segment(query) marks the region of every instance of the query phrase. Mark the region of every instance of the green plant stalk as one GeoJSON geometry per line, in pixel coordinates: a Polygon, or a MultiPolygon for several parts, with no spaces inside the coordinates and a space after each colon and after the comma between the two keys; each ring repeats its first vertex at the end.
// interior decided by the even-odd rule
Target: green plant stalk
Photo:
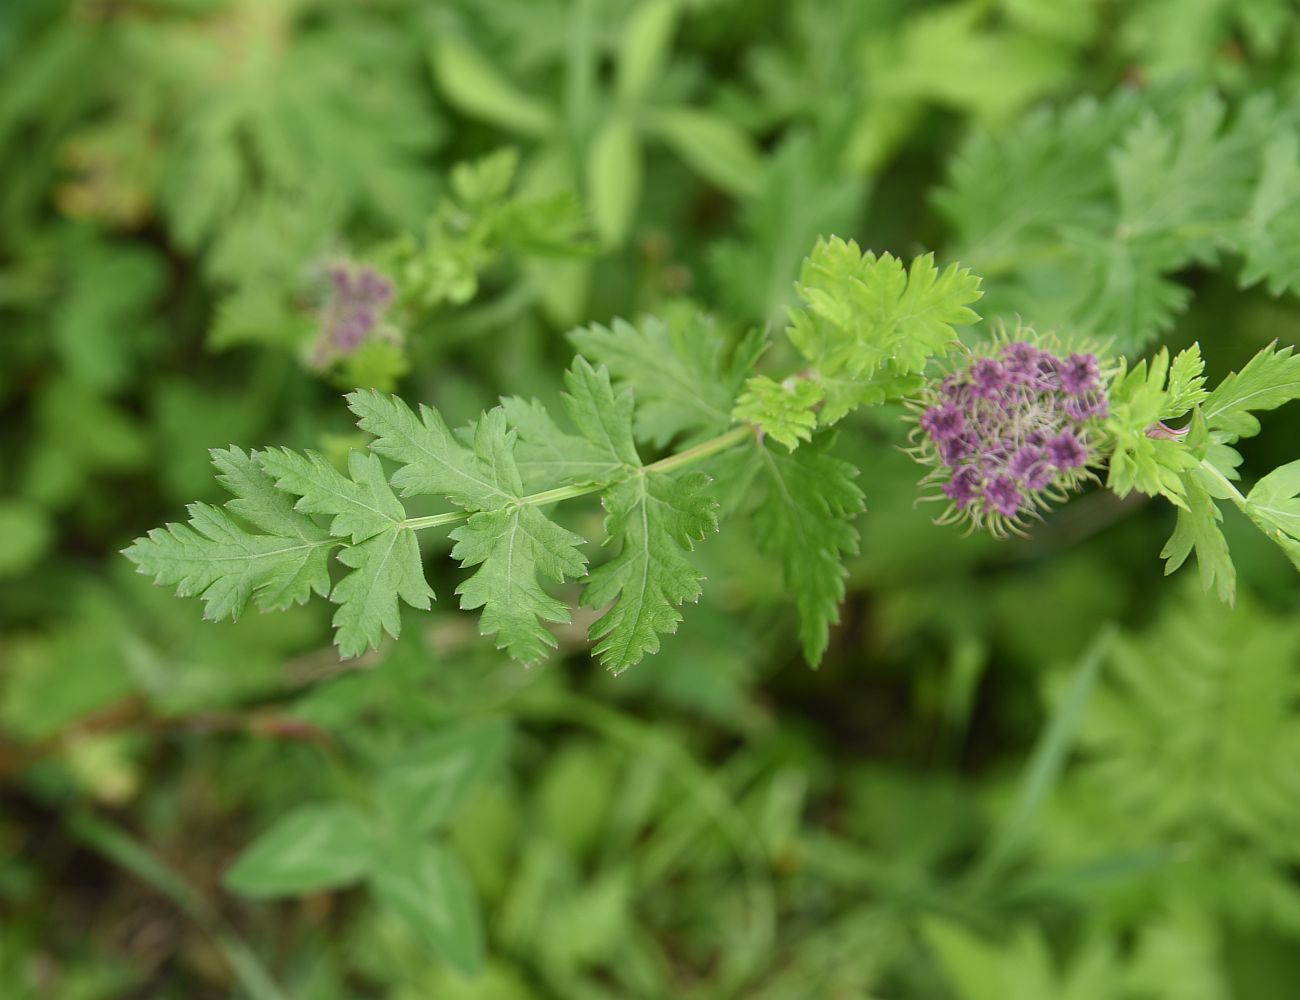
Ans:
{"type": "Polygon", "coordinates": [[[1200,469],[1221,488],[1227,499],[1231,500],[1241,511],[1248,513],[1249,503],[1247,499],[1222,472],[1207,460],[1201,460],[1200,469]]]}
{"type": "Polygon", "coordinates": [[[1017,792],[1006,817],[970,876],[971,887],[977,892],[985,891],[1017,858],[1031,839],[1046,803],[1059,780],[1095,684],[1115,640],[1116,630],[1112,625],[1105,625],[1077,661],[1069,687],[1039,737],[1019,781],[1017,792]]]}
{"type": "Polygon", "coordinates": [[[86,812],[76,812],[68,819],[67,827],[74,837],[134,875],[170,900],[212,940],[222,954],[244,993],[253,1000],[289,1000],[255,952],[234,930],[210,902],[151,851],[127,832],[86,812]]]}
{"type": "MultiPolygon", "coordinates": [[[[753,434],[754,430],[750,424],[743,424],[691,448],[636,469],[630,469],[631,474],[663,473],[689,466],[737,445],[753,434]]],[[[626,477],[621,477],[602,482],[562,487],[520,497],[513,506],[523,507],[544,505],[603,491],[626,477]]],[[[455,523],[468,519],[473,512],[453,511],[439,514],[405,519],[400,526],[416,530],[455,523]]]]}

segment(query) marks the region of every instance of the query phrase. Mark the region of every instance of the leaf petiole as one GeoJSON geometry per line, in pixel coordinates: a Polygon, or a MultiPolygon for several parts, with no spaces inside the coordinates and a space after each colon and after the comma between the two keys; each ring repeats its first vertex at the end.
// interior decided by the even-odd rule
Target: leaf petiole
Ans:
{"type": "MultiPolygon", "coordinates": [[[[637,469],[626,467],[630,473],[662,473],[688,466],[737,445],[753,434],[752,425],[743,424],[700,444],[637,469]]],[[[513,506],[521,507],[538,506],[575,498],[602,491],[628,477],[623,475],[608,481],[561,487],[521,497],[514,501],[513,506]]],[[[416,530],[461,522],[469,518],[472,512],[464,511],[453,511],[438,514],[404,519],[399,526],[416,530]]]]}

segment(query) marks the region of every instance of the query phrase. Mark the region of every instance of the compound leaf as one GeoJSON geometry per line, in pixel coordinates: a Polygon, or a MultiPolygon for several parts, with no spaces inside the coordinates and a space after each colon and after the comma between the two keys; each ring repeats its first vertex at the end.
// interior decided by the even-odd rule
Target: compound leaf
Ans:
{"type": "Polygon", "coordinates": [[[794,450],[800,441],[808,441],[817,425],[816,407],[823,401],[823,389],[818,383],[808,380],[786,379],[779,383],[763,374],[752,378],[747,382],[745,391],[737,401],[734,417],[754,424],[769,436],[786,446],[790,450],[794,450]]]}
{"type": "Polygon", "coordinates": [[[421,404],[418,417],[401,399],[371,390],[358,390],[347,395],[348,404],[358,418],[358,427],[375,436],[371,448],[401,465],[390,481],[406,496],[420,494],[443,496],[460,506],[473,510],[491,509],[511,499],[511,494],[493,481],[492,469],[484,467],[473,450],[458,440],[437,411],[421,404]]]}
{"type": "Polygon", "coordinates": [[[1278,468],[1257,482],[1246,498],[1245,512],[1262,531],[1280,546],[1291,561],[1300,569],[1300,496],[1300,461],[1294,461],[1278,468]]]}
{"type": "Polygon", "coordinates": [[[463,566],[480,568],[457,588],[462,610],[482,609],[481,634],[496,634],[498,647],[507,650],[512,657],[526,664],[540,660],[557,644],[553,636],[541,625],[541,621],[568,623],[570,616],[567,606],[544,591],[538,575],[561,583],[566,577],[580,577],[586,570],[586,559],[578,549],[586,540],[548,520],[536,506],[514,506],[474,514],[450,535],[457,542],[451,553],[463,566]]]}
{"type": "Polygon", "coordinates": [[[1300,291],[1300,139],[1294,131],[1283,131],[1265,147],[1262,174],[1236,241],[1245,261],[1240,279],[1244,286],[1264,281],[1271,295],[1300,291]]]}
{"type": "Polygon", "coordinates": [[[339,605],[333,620],[336,631],[336,642],[342,655],[349,658],[379,644],[384,631],[395,638],[400,634],[399,599],[416,608],[428,610],[433,593],[424,577],[418,544],[413,529],[398,525],[390,530],[343,549],[339,554],[339,561],[354,570],[336,584],[330,598],[339,605]]]}
{"type": "Polygon", "coordinates": [[[1292,346],[1279,350],[1273,343],[1260,351],[1240,371],[1226,376],[1204,402],[1202,410],[1209,429],[1230,442],[1239,438],[1253,436],[1260,431],[1260,423],[1251,412],[1274,409],[1300,396],[1300,356],[1294,355],[1292,346]]]}
{"type": "Polygon", "coordinates": [[[863,510],[863,495],[853,481],[858,471],[853,466],[828,454],[833,435],[824,432],[813,443],[790,454],[763,448],[758,449],[768,487],[753,516],[760,547],[780,561],[785,590],[794,597],[800,620],[800,637],[806,660],[815,667],[827,648],[830,625],[838,621],[839,606],[844,597],[846,572],[842,563],[844,555],[858,552],[858,533],[851,520],[863,510]]]}
{"type": "Polygon", "coordinates": [[[680,603],[699,598],[701,575],[693,569],[685,554],[705,533],[716,529],[716,503],[706,491],[709,478],[696,472],[680,476],[642,471],[612,486],[601,498],[606,510],[607,544],[613,540],[620,547],[613,559],[590,572],[581,602],[593,609],[612,604],[591,627],[590,636],[596,643],[594,650],[607,668],[617,674],[659,648],[659,633],[673,633],[681,620],[680,603]]]}
{"type": "Polygon", "coordinates": [[[153,577],[156,583],[175,586],[179,596],[201,596],[205,603],[204,617],[213,620],[238,619],[251,597],[262,610],[282,609],[305,602],[312,593],[329,593],[328,551],[338,543],[308,517],[293,510],[288,497],[276,491],[270,478],[260,469],[255,456],[233,447],[212,452],[220,483],[237,495],[223,508],[204,503],[190,504],[188,524],[169,524],[137,540],[124,552],[140,572],[153,577]],[[227,510],[233,511],[267,533],[253,534],[238,523],[227,510]]]}
{"type": "Polygon", "coordinates": [[[733,349],[711,319],[693,311],[667,320],[646,317],[634,325],[618,318],[608,326],[594,325],[574,331],[568,336],[581,354],[607,367],[614,378],[634,387],[637,401],[635,428],[637,438],[662,447],[681,434],[693,439],[721,432],[731,425],[732,404],[763,345],[759,336],[746,337],[733,349]]]}
{"type": "Polygon", "coordinates": [[[392,530],[406,517],[406,512],[389,485],[378,457],[355,451],[349,453],[349,477],[341,474],[320,454],[313,452],[302,454],[283,448],[272,448],[258,456],[262,469],[275,479],[275,488],[299,496],[293,509],[306,513],[332,516],[329,532],[336,537],[350,537],[355,544],[383,532],[392,530]]]}

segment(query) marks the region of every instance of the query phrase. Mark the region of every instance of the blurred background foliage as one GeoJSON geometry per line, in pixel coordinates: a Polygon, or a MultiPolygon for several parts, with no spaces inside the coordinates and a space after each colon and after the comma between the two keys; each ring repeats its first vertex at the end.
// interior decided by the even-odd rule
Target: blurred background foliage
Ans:
{"type": "MultiPolygon", "coordinates": [[[[321,606],[219,626],[130,571],[118,550],[214,489],[206,449],[286,442],[341,456],[354,441],[339,390],[378,385],[464,420],[501,393],[555,397],[575,324],[710,308],[720,332],[782,325],[798,263],[818,235],[836,233],[905,256],[931,248],[986,275],[989,311],[1109,336],[1123,351],[1200,340],[1218,376],[1271,340],[1300,341],[1291,277],[1259,288],[1235,226],[1300,249],[1300,229],[1272,225],[1297,207],[1249,200],[1257,171],[1294,168],[1295,146],[1260,149],[1296,123],[1300,19],[1291,0],[437,0],[5,0],[0,18],[0,841],[0,993],[25,998],[377,997],[512,1000],[647,997],[1283,1000],[1300,980],[1300,633],[1294,572],[1232,512],[1226,525],[1243,580],[1237,609],[1202,598],[1191,578],[1161,581],[1156,553],[1173,514],[1100,494],[1080,498],[1025,540],[1000,544],[929,525],[895,413],[866,411],[839,436],[869,498],[842,622],[817,673],[801,663],[792,609],[752,539],[723,533],[698,553],[712,585],[659,655],[614,680],[587,660],[583,622],[562,630],[556,659],[529,672],[511,664],[445,603],[379,654],[339,663],[321,606]],[[330,265],[378,266],[397,286],[383,324],[353,352],[322,350],[330,265]],[[452,788],[409,764],[430,756],[459,762],[452,788]],[[396,825],[411,836],[370,854],[367,823],[396,825]],[[294,859],[261,834],[290,826],[294,859]]],[[[1296,415],[1285,411],[1248,449],[1264,468],[1294,459],[1296,415]]],[[[447,576],[447,543],[428,540],[427,572],[447,576]]]]}

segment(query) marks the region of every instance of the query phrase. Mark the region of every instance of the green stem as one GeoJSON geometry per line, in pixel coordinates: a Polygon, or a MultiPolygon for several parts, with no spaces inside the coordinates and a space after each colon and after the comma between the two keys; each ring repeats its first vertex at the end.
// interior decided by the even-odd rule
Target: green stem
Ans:
{"type": "Polygon", "coordinates": [[[440,514],[404,519],[402,526],[417,530],[442,525],[455,523],[466,519],[471,515],[465,511],[454,511],[440,514]]]}
{"type": "MultiPolygon", "coordinates": [[[[642,474],[667,472],[693,464],[742,442],[753,434],[753,427],[743,424],[687,450],[631,471],[642,474]]],[[[514,503],[520,507],[545,505],[602,491],[620,480],[616,479],[606,482],[560,487],[518,498],[514,503]]],[[[470,517],[472,512],[464,511],[454,511],[439,514],[405,519],[402,526],[415,530],[460,522],[470,517]]]]}
{"type": "Polygon", "coordinates": [[[1248,503],[1246,498],[1222,472],[1207,460],[1202,460],[1201,465],[1202,470],[1220,486],[1237,507],[1243,511],[1247,511],[1248,503]]]}
{"type": "Polygon", "coordinates": [[[644,472],[664,472],[692,464],[722,451],[726,450],[750,437],[753,433],[753,427],[748,424],[743,424],[725,433],[675,455],[669,456],[645,467],[644,472]]]}
{"type": "Polygon", "coordinates": [[[123,829],[101,820],[89,812],[76,812],[67,823],[73,836],[135,876],[169,899],[213,941],[228,963],[244,994],[255,1000],[286,1000],[287,996],[279,987],[255,951],[229,924],[211,902],[148,848],[123,829]]]}

